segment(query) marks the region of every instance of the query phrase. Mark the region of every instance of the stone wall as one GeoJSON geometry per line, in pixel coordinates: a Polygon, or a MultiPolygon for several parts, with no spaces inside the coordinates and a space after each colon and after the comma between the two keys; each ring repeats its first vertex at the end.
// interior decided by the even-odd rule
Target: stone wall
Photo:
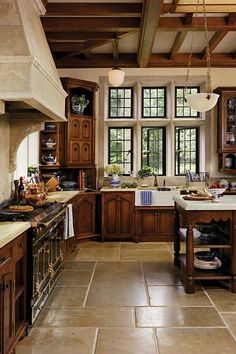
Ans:
{"type": "Polygon", "coordinates": [[[9,141],[10,135],[9,120],[7,114],[5,115],[0,115],[0,202],[1,202],[5,199],[6,199],[10,198],[11,194],[11,175],[9,172],[9,141]]]}

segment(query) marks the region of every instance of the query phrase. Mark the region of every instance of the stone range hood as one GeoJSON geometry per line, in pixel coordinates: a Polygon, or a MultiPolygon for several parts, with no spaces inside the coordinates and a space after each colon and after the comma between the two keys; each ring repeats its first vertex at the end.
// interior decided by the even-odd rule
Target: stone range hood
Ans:
{"type": "MultiPolygon", "coordinates": [[[[42,27],[40,18],[46,11],[40,0],[0,0],[0,101],[0,110],[2,114],[6,111],[14,113],[15,112],[25,110],[29,112],[33,109],[34,112],[40,112],[40,121],[66,121],[65,112],[65,99],[67,94],[63,89],[42,27]]],[[[27,119],[30,119],[30,113],[27,119]]]]}

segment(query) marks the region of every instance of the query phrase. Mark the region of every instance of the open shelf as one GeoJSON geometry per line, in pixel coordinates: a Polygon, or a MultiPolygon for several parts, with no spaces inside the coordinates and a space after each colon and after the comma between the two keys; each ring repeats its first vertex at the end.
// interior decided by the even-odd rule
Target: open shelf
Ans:
{"type": "MultiPolygon", "coordinates": [[[[231,246],[228,239],[222,235],[220,234],[216,236],[219,236],[211,239],[212,240],[207,241],[200,239],[200,233],[197,229],[193,229],[193,233],[194,243],[193,247],[196,248],[231,248],[231,246]]],[[[186,237],[187,232],[187,228],[180,228],[178,231],[179,234],[181,238],[184,242],[186,242],[187,236],[186,237]]]]}

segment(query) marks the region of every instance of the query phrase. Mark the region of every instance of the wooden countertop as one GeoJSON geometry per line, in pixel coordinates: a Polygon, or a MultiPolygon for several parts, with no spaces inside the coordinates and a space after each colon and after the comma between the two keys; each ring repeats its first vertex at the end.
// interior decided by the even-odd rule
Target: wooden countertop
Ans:
{"type": "Polygon", "coordinates": [[[1,248],[13,240],[22,233],[31,227],[31,226],[30,222],[0,222],[0,248],[1,248]]]}

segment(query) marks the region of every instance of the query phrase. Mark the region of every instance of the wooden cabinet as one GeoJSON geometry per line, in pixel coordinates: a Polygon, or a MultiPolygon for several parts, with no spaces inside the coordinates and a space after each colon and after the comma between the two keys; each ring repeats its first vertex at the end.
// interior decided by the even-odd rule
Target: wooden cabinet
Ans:
{"type": "Polygon", "coordinates": [[[227,174],[231,173],[236,174],[236,87],[220,87],[214,91],[220,95],[217,108],[218,120],[218,141],[219,171],[227,174]]]}
{"type": "Polygon", "coordinates": [[[158,241],[173,241],[174,231],[174,207],[151,207],[144,206],[146,207],[135,207],[135,228],[134,241],[136,242],[143,241],[141,242],[149,241],[147,242],[158,241]]]}
{"type": "Polygon", "coordinates": [[[14,240],[2,248],[0,250],[0,354],[7,354],[12,352],[17,342],[24,334],[27,326],[26,317],[26,233],[23,233],[14,240]]]}
{"type": "Polygon", "coordinates": [[[195,289],[195,281],[204,280],[211,280],[230,281],[232,292],[236,292],[236,212],[231,210],[226,211],[220,210],[196,210],[196,211],[184,209],[176,203],[176,223],[174,249],[175,253],[174,262],[174,266],[181,266],[181,267],[185,273],[186,285],[186,293],[194,293],[195,289]],[[194,262],[194,254],[196,249],[202,249],[214,251],[217,253],[217,257],[221,260],[222,264],[218,269],[200,269],[195,267],[194,262]],[[194,228],[196,221],[201,222],[214,223],[215,227],[215,235],[208,240],[200,238],[200,233],[194,228]],[[184,252],[184,243],[186,247],[184,252]]]}
{"type": "Polygon", "coordinates": [[[134,192],[103,192],[102,195],[102,236],[103,240],[108,239],[132,239],[133,235],[134,199],[134,192]]]}
{"type": "Polygon", "coordinates": [[[62,81],[64,88],[68,94],[66,106],[66,115],[68,120],[65,131],[65,138],[67,149],[65,156],[67,166],[74,167],[83,167],[94,166],[95,162],[95,153],[94,149],[95,135],[95,92],[97,91],[98,87],[97,83],[93,82],[68,78],[63,78],[62,81]],[[78,103],[84,100],[84,111],[79,110],[82,106],[78,103]]]}

